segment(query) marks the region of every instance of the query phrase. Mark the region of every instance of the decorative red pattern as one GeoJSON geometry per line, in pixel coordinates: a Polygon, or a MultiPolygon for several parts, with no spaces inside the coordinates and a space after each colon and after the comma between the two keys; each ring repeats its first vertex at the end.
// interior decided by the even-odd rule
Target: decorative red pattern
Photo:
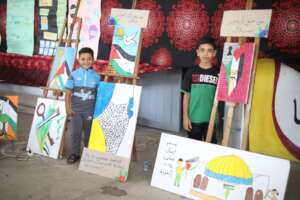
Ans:
{"type": "Polygon", "coordinates": [[[50,69],[52,58],[50,57],[32,56],[32,57],[14,54],[9,54],[0,52],[0,80],[4,80],[8,83],[12,83],[16,84],[34,86],[42,86],[46,85],[46,83],[50,69]]]}
{"type": "Polygon", "coordinates": [[[149,73],[154,72],[165,71],[173,69],[171,68],[173,67],[167,66],[168,67],[164,66],[154,65],[144,64],[140,64],[139,74],[149,73]]]}
{"type": "Polygon", "coordinates": [[[143,39],[142,43],[142,47],[149,47],[155,43],[156,43],[160,40],[159,39],[164,31],[164,28],[165,18],[162,11],[161,6],[156,2],[152,0],[139,0],[136,5],[136,9],[139,9],[150,10],[150,13],[147,28],[144,29],[142,33],[143,39]]]}
{"type": "Polygon", "coordinates": [[[184,51],[190,51],[195,48],[200,38],[207,34],[208,30],[209,22],[209,18],[203,4],[196,0],[190,0],[188,1],[184,0],[180,0],[177,4],[173,6],[171,11],[167,19],[167,29],[168,37],[170,38],[170,42],[179,50],[184,51]]]}
{"type": "MultiPolygon", "coordinates": [[[[49,75],[53,60],[53,57],[45,56],[41,56],[35,55],[31,57],[15,54],[11,54],[0,52],[0,80],[4,80],[6,83],[10,83],[22,85],[33,86],[45,86],[49,75]]],[[[172,68],[170,67],[155,65],[140,64],[139,74],[159,71],[168,70],[172,68]]],[[[108,65],[108,60],[96,60],[93,66],[98,73],[100,73],[104,71],[108,65]]],[[[79,66],[77,61],[75,64],[75,69],[79,66]]]]}
{"type": "Polygon", "coordinates": [[[166,48],[160,48],[156,50],[152,55],[151,60],[151,64],[153,64],[159,66],[165,67],[166,65],[167,67],[171,66],[172,62],[172,55],[170,51],[166,48]]]}
{"type": "Polygon", "coordinates": [[[223,16],[223,12],[227,10],[234,10],[245,9],[246,5],[246,1],[244,0],[226,0],[224,4],[225,5],[220,4],[218,5],[218,9],[216,10],[214,15],[212,16],[211,21],[212,21],[211,26],[212,37],[214,38],[219,46],[223,47],[225,40],[225,38],[224,37],[220,37],[220,32],[221,24],[223,16]]]}
{"type": "Polygon", "coordinates": [[[0,3],[0,14],[1,12],[0,17],[0,33],[2,40],[5,40],[6,38],[6,27],[5,29],[6,25],[6,4],[2,3],[0,3]]]}
{"type": "Polygon", "coordinates": [[[120,4],[118,0],[105,0],[102,2],[101,9],[101,18],[100,22],[101,34],[101,38],[105,44],[111,44],[112,42],[112,38],[113,34],[114,26],[108,25],[108,20],[110,15],[111,9],[112,8],[120,8],[122,7],[121,2],[120,4]]]}
{"type": "Polygon", "coordinates": [[[299,0],[289,0],[277,2],[273,4],[273,10],[269,33],[268,44],[269,47],[278,49],[283,52],[294,54],[300,53],[300,4],[299,0]]]}

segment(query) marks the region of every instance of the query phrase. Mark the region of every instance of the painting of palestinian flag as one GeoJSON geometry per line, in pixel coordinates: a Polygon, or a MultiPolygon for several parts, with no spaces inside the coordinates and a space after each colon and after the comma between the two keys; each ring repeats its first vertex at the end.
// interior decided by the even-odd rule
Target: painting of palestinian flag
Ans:
{"type": "Polygon", "coordinates": [[[16,140],[17,126],[17,112],[19,100],[19,96],[0,96],[0,140],[16,140]]]}
{"type": "Polygon", "coordinates": [[[76,49],[71,47],[57,47],[56,52],[53,64],[51,70],[48,82],[48,88],[64,91],[65,87],[65,84],[69,76],[73,69],[74,63],[76,56],[76,49]]]}
{"type": "Polygon", "coordinates": [[[251,75],[254,53],[254,43],[245,43],[240,45],[239,43],[225,43],[224,48],[221,68],[220,71],[220,76],[218,86],[219,87],[217,97],[218,101],[222,101],[247,104],[247,101],[251,75]]]}
{"type": "Polygon", "coordinates": [[[127,27],[115,26],[112,45],[110,53],[110,60],[109,64],[115,71],[118,75],[128,77],[132,77],[134,74],[135,64],[137,57],[138,50],[141,33],[141,29],[137,27],[127,27]]]}

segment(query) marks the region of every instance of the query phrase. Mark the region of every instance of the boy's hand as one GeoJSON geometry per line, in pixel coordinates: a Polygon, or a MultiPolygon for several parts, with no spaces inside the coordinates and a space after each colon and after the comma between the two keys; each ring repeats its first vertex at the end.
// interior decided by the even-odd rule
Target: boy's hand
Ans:
{"type": "Polygon", "coordinates": [[[183,120],[183,128],[189,132],[191,131],[192,127],[190,120],[188,117],[184,117],[183,120]]]}
{"type": "Polygon", "coordinates": [[[67,115],[68,116],[72,116],[76,113],[71,109],[73,108],[68,108],[66,109],[67,115]]]}

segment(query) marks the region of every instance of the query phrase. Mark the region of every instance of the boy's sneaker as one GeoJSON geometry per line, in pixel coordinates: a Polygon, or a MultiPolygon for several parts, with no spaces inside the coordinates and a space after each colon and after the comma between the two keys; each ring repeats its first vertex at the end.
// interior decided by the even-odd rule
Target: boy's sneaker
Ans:
{"type": "Polygon", "coordinates": [[[72,154],[68,157],[67,162],[68,164],[72,164],[76,162],[80,159],[80,156],[73,154],[72,154]]]}

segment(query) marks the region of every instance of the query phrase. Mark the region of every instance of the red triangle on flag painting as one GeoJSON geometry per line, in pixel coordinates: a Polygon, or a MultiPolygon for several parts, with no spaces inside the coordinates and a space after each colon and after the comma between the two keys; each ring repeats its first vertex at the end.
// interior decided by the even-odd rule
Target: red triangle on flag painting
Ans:
{"type": "Polygon", "coordinates": [[[115,45],[112,45],[110,55],[110,59],[118,59],[119,57],[117,49],[113,46],[115,45]]]}
{"type": "Polygon", "coordinates": [[[65,61],[58,70],[57,69],[56,75],[64,74],[65,68],[65,61]]]}

